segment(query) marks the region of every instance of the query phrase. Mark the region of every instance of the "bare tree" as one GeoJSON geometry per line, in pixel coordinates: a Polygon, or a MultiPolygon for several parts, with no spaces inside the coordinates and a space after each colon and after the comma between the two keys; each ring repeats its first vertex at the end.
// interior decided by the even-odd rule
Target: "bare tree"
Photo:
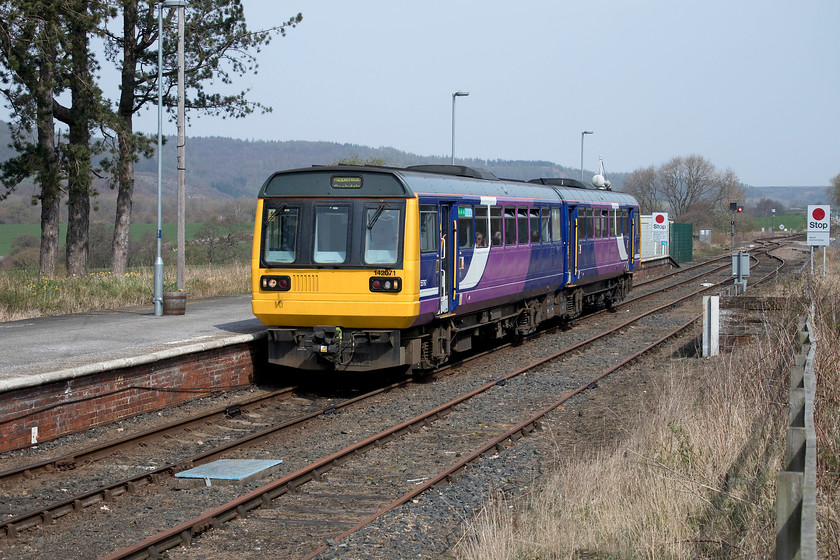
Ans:
{"type": "Polygon", "coordinates": [[[777,200],[762,198],[756,203],[756,215],[762,217],[769,217],[773,214],[773,210],[775,210],[777,214],[785,214],[785,209],[784,204],[777,200]]]}
{"type": "Polygon", "coordinates": [[[667,211],[671,213],[674,219],[714,222],[728,211],[728,202],[742,200],[744,191],[736,175],[730,169],[722,172],[717,171],[712,163],[697,154],[685,157],[679,156],[671,159],[657,168],[651,167],[634,171],[625,183],[624,189],[634,195],[640,203],[642,212],[667,211]]]}
{"type": "Polygon", "coordinates": [[[662,207],[657,189],[657,172],[653,165],[648,167],[635,170],[631,174],[624,182],[623,190],[634,196],[640,204],[641,212],[647,214],[653,212],[661,211],[662,207]]]}
{"type": "Polygon", "coordinates": [[[840,205],[840,172],[831,179],[830,195],[836,205],[840,205]]]}

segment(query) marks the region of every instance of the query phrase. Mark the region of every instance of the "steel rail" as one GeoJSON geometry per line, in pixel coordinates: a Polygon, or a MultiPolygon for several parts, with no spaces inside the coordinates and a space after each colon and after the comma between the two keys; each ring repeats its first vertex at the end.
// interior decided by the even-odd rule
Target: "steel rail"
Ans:
{"type": "MultiPolygon", "coordinates": [[[[574,397],[595,386],[598,382],[669,340],[696,322],[702,316],[702,312],[660,339],[615,365],[608,368],[577,388],[566,392],[557,400],[501,435],[493,438],[483,444],[460,461],[448,467],[411,491],[390,503],[361,521],[356,525],[329,540],[338,543],[390,511],[406,503],[430,489],[450,480],[455,474],[493,449],[500,453],[505,447],[504,442],[509,440],[513,443],[522,437],[526,436],[539,428],[539,420],[574,397]]],[[[300,560],[310,560],[330,548],[331,544],[326,544],[304,556],[300,560]]],[[[547,361],[543,359],[525,368],[531,369],[547,361]]]]}
{"type": "MultiPolygon", "coordinates": [[[[501,435],[490,439],[463,459],[442,471],[414,489],[388,504],[350,528],[330,539],[330,542],[337,544],[385,514],[403,505],[429,490],[445,482],[450,482],[455,475],[471,463],[486,455],[492,449],[501,452],[505,447],[505,442],[513,443],[538,429],[540,420],[572,398],[596,386],[600,381],[671,339],[703,317],[701,312],[692,318],[661,338],[617,364],[610,367],[575,389],[566,392],[557,400],[501,435]]],[[[759,284],[777,275],[779,271],[785,264],[785,260],[766,252],[768,256],[781,262],[777,268],[760,279],[755,284],[759,284]]],[[[334,545],[325,544],[300,559],[301,560],[311,560],[334,545]]],[[[524,369],[531,369],[544,363],[548,359],[542,359],[524,369]]]]}
{"type": "MultiPolygon", "coordinates": [[[[705,287],[685,296],[630,319],[605,332],[548,356],[477,388],[431,410],[351,445],[298,470],[198,516],[106,556],[103,560],[141,559],[158,557],[161,552],[180,545],[189,545],[194,537],[235,518],[246,516],[248,511],[270,504],[272,500],[316,478],[336,465],[342,463],[354,454],[361,453],[374,446],[380,445],[404,433],[441,417],[457,405],[495,386],[501,382],[531,370],[545,363],[594,341],[607,336],[647,316],[667,308],[711,289],[705,287]]],[[[699,315],[678,329],[677,333],[696,321],[699,315]]],[[[727,278],[715,285],[719,285],[731,280],[727,278]]]]}
{"type": "Polygon", "coordinates": [[[279,432],[317,417],[388,391],[411,382],[411,380],[405,380],[346,400],[317,411],[296,417],[280,424],[241,438],[188,459],[160,467],[152,471],[114,483],[108,486],[80,494],[36,510],[30,511],[0,522],[0,541],[4,538],[16,537],[20,531],[32,528],[45,523],[50,523],[68,514],[82,511],[85,508],[105,502],[109,503],[121,495],[134,492],[141,487],[158,483],[165,477],[170,477],[181,471],[210,462],[232,449],[257,442],[272,436],[279,432]]]}
{"type": "Polygon", "coordinates": [[[176,421],[152,428],[130,435],[76,451],[59,457],[50,458],[40,462],[0,472],[0,481],[18,476],[31,477],[34,471],[45,470],[61,470],[75,468],[79,461],[92,462],[103,456],[112,454],[115,450],[140,443],[145,440],[160,437],[165,434],[187,428],[198,423],[204,422],[215,417],[227,415],[231,409],[238,407],[242,409],[251,407],[287,394],[293,391],[298,387],[291,386],[273,392],[269,394],[249,399],[209,411],[200,415],[176,421]]]}

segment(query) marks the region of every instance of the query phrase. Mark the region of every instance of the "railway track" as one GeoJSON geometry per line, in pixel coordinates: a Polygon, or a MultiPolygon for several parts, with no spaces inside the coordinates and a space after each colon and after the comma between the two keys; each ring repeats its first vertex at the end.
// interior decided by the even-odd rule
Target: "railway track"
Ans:
{"type": "MultiPolygon", "coordinates": [[[[458,395],[435,406],[426,406],[444,399],[422,396],[422,403],[412,394],[420,394],[434,383],[416,384],[402,399],[417,406],[404,406],[399,413],[404,416],[424,407],[422,414],[372,423],[362,412],[382,404],[370,402],[381,396],[381,392],[354,400],[365,404],[356,408],[359,420],[332,421],[346,413],[325,415],[326,410],[315,412],[307,428],[298,428],[299,433],[329,434],[328,423],[361,428],[357,430],[341,430],[332,451],[312,460],[287,461],[288,471],[275,481],[220,504],[212,505],[235,491],[216,492],[218,500],[196,500],[194,507],[182,509],[201,512],[191,517],[186,510],[179,515],[156,514],[170,525],[169,529],[108,557],[152,557],[176,545],[192,542],[197,535],[233,519],[240,525],[248,519],[283,520],[283,526],[289,529],[280,540],[295,544],[289,551],[299,551],[301,546],[316,547],[302,543],[294,528],[318,523],[299,519],[300,512],[333,512],[309,540],[316,544],[341,540],[340,528],[346,532],[384,512],[389,504],[405,503],[423,489],[446,479],[473,459],[537,428],[538,417],[560,405],[554,400],[551,407],[545,407],[547,393],[566,400],[590,388],[621,365],[611,348],[615,342],[603,342],[604,337],[622,333],[622,339],[639,338],[639,351],[621,353],[633,360],[657,346],[649,343],[654,328],[650,318],[654,316],[662,333],[659,344],[692,325],[697,313],[676,306],[675,291],[682,290],[681,299],[688,299],[705,290],[692,287],[700,277],[681,281],[683,288],[672,285],[646,298],[666,298],[653,310],[637,314],[638,298],[616,307],[615,312],[580,319],[578,329],[556,334],[551,342],[525,342],[546,355],[536,362],[492,378],[475,388],[475,382],[488,375],[479,366],[471,376],[451,376],[459,381],[445,393],[458,395]],[[480,419],[495,407],[494,417],[512,416],[512,402],[516,402],[520,423],[479,421],[461,412],[476,408],[480,419]],[[591,323],[592,329],[610,332],[568,346],[564,343],[570,333],[585,337],[591,323]],[[394,445],[395,441],[415,440],[430,447],[412,451],[404,444],[394,445]],[[353,444],[336,449],[342,435],[358,438],[353,444]],[[451,449],[472,449],[471,453],[441,449],[441,442],[451,442],[451,449]],[[384,492],[384,481],[372,490],[369,480],[388,481],[388,492],[384,492]],[[420,482],[411,492],[404,492],[407,481],[420,482]],[[353,478],[354,471],[368,473],[361,481],[353,478]],[[520,386],[524,392],[511,397],[511,389],[520,386]],[[331,503],[340,493],[348,501],[331,503]],[[558,343],[568,347],[559,352],[553,349],[558,343]],[[464,456],[457,461],[446,460],[457,454],[464,456]],[[170,522],[173,517],[187,518],[179,523],[170,522]],[[373,466],[385,469],[374,475],[373,466]],[[388,428],[376,431],[377,426],[388,424],[388,428]],[[444,461],[450,470],[438,468],[444,461]],[[419,476],[410,479],[409,469],[419,476]],[[519,382],[528,373],[528,383],[519,382]],[[279,506],[277,500],[292,500],[279,506]],[[303,489],[312,490],[305,499],[303,489]],[[393,455],[376,458],[387,451],[393,455]],[[412,465],[403,469],[394,465],[412,465]],[[472,384],[468,392],[461,389],[472,384]]],[[[126,508],[130,512],[152,508],[151,503],[166,506],[168,496],[134,487],[130,490],[139,498],[126,508]]],[[[43,528],[46,533],[83,531],[92,518],[105,515],[104,524],[114,523],[111,514],[80,515],[72,527],[60,530],[58,524],[43,528]]],[[[122,509],[114,494],[101,493],[101,499],[84,505],[74,499],[72,511],[81,514],[84,506],[103,503],[106,512],[122,509]]],[[[169,476],[161,482],[163,494],[185,492],[169,476]]],[[[7,537],[32,528],[18,521],[7,530],[7,537]]],[[[313,443],[290,443],[287,450],[300,450],[313,443]]],[[[255,454],[266,454],[265,437],[255,454]]],[[[41,523],[55,518],[42,512],[41,523]]],[[[181,550],[170,550],[169,554],[189,554],[181,550]]]]}

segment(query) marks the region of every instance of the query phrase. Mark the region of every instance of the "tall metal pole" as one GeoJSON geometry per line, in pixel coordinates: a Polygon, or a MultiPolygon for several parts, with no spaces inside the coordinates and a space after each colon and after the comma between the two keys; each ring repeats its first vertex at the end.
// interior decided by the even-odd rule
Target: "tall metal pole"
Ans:
{"type": "Polygon", "coordinates": [[[162,43],[163,39],[162,28],[162,15],[163,5],[159,5],[158,12],[158,121],[157,138],[158,142],[157,151],[158,162],[157,177],[157,240],[156,257],[153,274],[154,294],[153,292],[154,312],[155,316],[162,316],[163,312],[163,261],[161,255],[162,221],[161,201],[162,191],[162,43]]]}
{"type": "Polygon", "coordinates": [[[451,121],[452,127],[452,136],[451,159],[451,163],[453,166],[455,162],[454,158],[455,140],[455,103],[456,97],[464,96],[468,96],[469,92],[459,91],[452,94],[452,117],[451,121]]]}
{"type": "Polygon", "coordinates": [[[731,250],[734,251],[734,247],[735,227],[735,210],[732,210],[731,217],[731,250]]]}
{"type": "Polygon", "coordinates": [[[580,175],[580,181],[583,182],[583,164],[584,144],[584,136],[588,134],[594,134],[594,131],[582,131],[581,136],[581,152],[580,175]]]}
{"type": "Polygon", "coordinates": [[[184,52],[185,2],[181,2],[178,8],[178,96],[177,119],[178,138],[177,151],[177,206],[178,210],[177,227],[177,277],[176,286],[179,291],[183,291],[185,287],[185,113],[184,52]]]}

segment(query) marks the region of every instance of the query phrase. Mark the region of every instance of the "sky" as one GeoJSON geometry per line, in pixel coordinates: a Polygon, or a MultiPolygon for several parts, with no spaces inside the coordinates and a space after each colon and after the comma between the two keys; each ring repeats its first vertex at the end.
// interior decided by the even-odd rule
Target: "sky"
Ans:
{"type": "MultiPolygon", "coordinates": [[[[192,118],[186,135],[265,140],[309,140],[387,147],[426,156],[452,155],[452,93],[461,90],[470,94],[455,101],[455,158],[546,160],[575,169],[581,165],[581,131],[594,131],[584,139],[583,158],[585,170],[597,170],[600,156],[608,174],[659,165],[677,156],[702,155],[720,170],[731,169],[743,183],[753,186],[826,186],[840,170],[840,5],[837,0],[520,0],[423,0],[243,0],[247,22],[255,29],[276,25],[301,11],[304,21],[259,53],[259,74],[238,79],[236,85],[251,88],[251,98],[273,107],[273,113],[234,120],[211,117],[192,118]]],[[[156,111],[146,112],[136,129],[156,133],[156,111]]],[[[175,134],[175,124],[165,123],[164,134],[175,134]]]]}

